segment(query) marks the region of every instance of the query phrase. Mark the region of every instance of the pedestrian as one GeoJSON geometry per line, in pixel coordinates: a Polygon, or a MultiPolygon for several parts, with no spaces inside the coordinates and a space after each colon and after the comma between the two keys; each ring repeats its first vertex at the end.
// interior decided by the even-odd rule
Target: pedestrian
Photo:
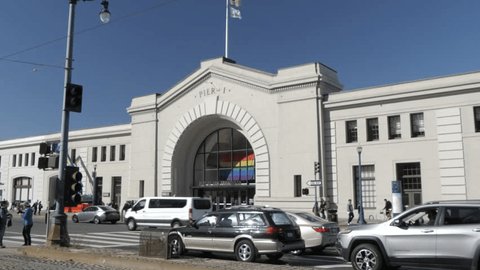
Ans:
{"type": "Polygon", "coordinates": [[[326,209],[326,205],[327,205],[326,201],[322,198],[320,204],[320,213],[322,218],[325,219],[326,219],[325,211],[326,209]]]}
{"type": "Polygon", "coordinates": [[[24,211],[22,215],[23,223],[24,225],[22,233],[24,238],[24,245],[22,246],[30,246],[31,244],[31,234],[30,236],[31,229],[33,225],[33,211],[31,207],[29,202],[26,202],[24,211]]]}
{"type": "Polygon", "coordinates": [[[5,246],[3,244],[3,239],[7,225],[8,221],[11,217],[9,215],[7,207],[8,207],[8,202],[6,201],[1,201],[0,204],[0,248],[5,248],[5,246]]]}
{"type": "Polygon", "coordinates": [[[121,217],[123,221],[124,217],[125,214],[128,210],[129,209],[133,206],[132,205],[131,201],[126,201],[122,209],[122,213],[121,217]]]}
{"type": "Polygon", "coordinates": [[[42,202],[41,204],[41,200],[38,205],[38,215],[41,215],[41,211],[43,207],[42,202]]]}
{"type": "Polygon", "coordinates": [[[36,215],[37,213],[38,205],[38,201],[32,204],[34,205],[32,205],[33,211],[33,215],[36,215]]]}
{"type": "Polygon", "coordinates": [[[318,202],[315,202],[313,207],[312,209],[312,213],[313,211],[314,215],[319,216],[319,211],[318,202]]]}
{"type": "Polygon", "coordinates": [[[391,219],[392,205],[392,204],[389,200],[385,199],[384,198],[385,203],[385,207],[382,209],[385,210],[385,216],[386,214],[387,219],[391,219]]]}
{"type": "Polygon", "coordinates": [[[347,209],[348,215],[348,220],[347,225],[350,225],[352,220],[353,220],[354,216],[354,211],[352,203],[352,200],[350,199],[348,199],[347,209]]]}

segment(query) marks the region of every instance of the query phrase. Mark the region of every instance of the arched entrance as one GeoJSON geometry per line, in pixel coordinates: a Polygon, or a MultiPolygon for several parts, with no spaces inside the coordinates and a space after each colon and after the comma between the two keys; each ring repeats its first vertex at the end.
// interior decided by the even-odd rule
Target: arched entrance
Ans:
{"type": "MultiPolygon", "coordinates": [[[[160,191],[163,196],[212,196],[215,203],[219,197],[218,204],[228,205],[228,203],[253,203],[253,197],[270,197],[270,164],[267,143],[260,127],[252,116],[245,109],[226,101],[222,101],[215,97],[205,99],[204,103],[199,104],[180,117],[175,127],[171,132],[166,142],[161,160],[161,172],[160,191]],[[218,138],[220,133],[228,133],[228,129],[231,133],[232,149],[233,154],[233,142],[245,141],[246,147],[240,149],[246,150],[250,158],[250,165],[246,169],[250,168],[251,179],[230,182],[230,188],[223,187],[220,183],[228,183],[217,177],[228,170],[218,163],[215,168],[211,168],[212,172],[208,170],[206,156],[217,155],[222,151],[213,150],[215,146],[220,147],[221,143],[218,138]],[[216,189],[212,183],[206,183],[193,175],[197,172],[196,166],[201,164],[196,159],[198,154],[203,154],[205,169],[201,169],[205,175],[216,171],[217,175],[216,189]],[[212,138],[216,136],[217,142],[212,138]],[[203,143],[204,149],[200,149],[203,143]]],[[[232,171],[237,163],[231,165],[232,171]]]]}
{"type": "Polygon", "coordinates": [[[252,147],[244,135],[237,130],[232,128],[223,128],[215,131],[208,135],[203,141],[197,151],[195,156],[194,167],[193,192],[195,196],[205,197],[203,196],[211,197],[215,208],[219,209],[234,205],[244,205],[253,204],[253,200],[255,193],[255,156],[252,147]]]}
{"type": "Polygon", "coordinates": [[[14,192],[13,197],[13,201],[27,201],[32,199],[32,179],[28,177],[18,177],[13,180],[13,185],[14,183],[13,190],[14,192]]]}

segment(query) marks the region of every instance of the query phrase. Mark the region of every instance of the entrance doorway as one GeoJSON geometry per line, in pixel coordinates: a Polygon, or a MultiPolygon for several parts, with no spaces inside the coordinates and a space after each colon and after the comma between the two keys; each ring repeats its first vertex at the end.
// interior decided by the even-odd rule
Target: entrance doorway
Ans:
{"type": "Polygon", "coordinates": [[[194,183],[193,190],[194,196],[207,197],[211,197],[215,209],[219,209],[236,205],[252,205],[255,194],[255,156],[252,147],[244,135],[239,131],[233,128],[223,128],[213,132],[207,136],[198,149],[195,157],[194,168],[194,183]]]}
{"type": "Polygon", "coordinates": [[[27,201],[31,201],[32,199],[32,190],[31,192],[32,186],[32,179],[28,177],[20,177],[14,179],[14,196],[13,200],[16,201],[20,201],[22,202],[27,201]]]}
{"type": "Polygon", "coordinates": [[[410,208],[414,206],[422,204],[422,194],[421,171],[420,162],[415,162],[413,163],[402,163],[396,164],[397,175],[397,179],[402,182],[402,202],[405,209],[410,208]]]}
{"type": "Polygon", "coordinates": [[[221,188],[213,189],[201,188],[194,190],[194,196],[204,197],[208,197],[212,198],[213,209],[221,209],[226,208],[237,205],[254,205],[254,196],[255,192],[254,188],[221,188]]]}
{"type": "Polygon", "coordinates": [[[121,184],[122,180],[121,177],[113,177],[112,180],[112,207],[113,207],[118,210],[121,203],[121,184]]]}

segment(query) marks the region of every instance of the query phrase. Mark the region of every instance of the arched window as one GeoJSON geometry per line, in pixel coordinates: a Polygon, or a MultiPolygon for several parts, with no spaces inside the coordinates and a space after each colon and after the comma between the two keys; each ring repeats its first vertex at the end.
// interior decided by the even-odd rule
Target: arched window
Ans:
{"type": "Polygon", "coordinates": [[[230,185],[234,184],[245,185],[250,185],[255,183],[255,157],[251,146],[243,134],[236,130],[231,128],[224,128],[211,133],[202,143],[198,149],[196,154],[195,161],[194,186],[199,187],[209,187],[223,185],[230,185]]]}

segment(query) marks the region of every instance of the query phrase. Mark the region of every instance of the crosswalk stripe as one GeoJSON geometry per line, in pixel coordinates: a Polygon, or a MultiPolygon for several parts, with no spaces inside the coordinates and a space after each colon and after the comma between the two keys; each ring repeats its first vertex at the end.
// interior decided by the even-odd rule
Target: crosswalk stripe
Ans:
{"type": "MultiPolygon", "coordinates": [[[[139,246],[139,232],[128,232],[125,234],[122,232],[106,232],[104,233],[97,233],[75,234],[69,234],[70,240],[72,245],[82,246],[96,248],[114,248],[118,247],[139,246]]],[[[17,244],[14,246],[19,246],[23,245],[24,241],[22,234],[17,232],[8,232],[4,237],[4,242],[9,244],[17,244]]],[[[46,240],[46,236],[37,234],[31,234],[32,240],[32,245],[40,245],[45,244],[46,240]]]]}
{"type": "Polygon", "coordinates": [[[79,239],[85,239],[86,241],[90,241],[86,239],[97,239],[102,240],[100,239],[110,240],[105,242],[115,241],[119,240],[127,242],[134,242],[138,243],[139,241],[139,239],[127,239],[123,238],[119,239],[120,238],[115,238],[104,236],[99,236],[93,235],[95,236],[90,235],[80,234],[70,234],[70,238],[79,239]]]}

